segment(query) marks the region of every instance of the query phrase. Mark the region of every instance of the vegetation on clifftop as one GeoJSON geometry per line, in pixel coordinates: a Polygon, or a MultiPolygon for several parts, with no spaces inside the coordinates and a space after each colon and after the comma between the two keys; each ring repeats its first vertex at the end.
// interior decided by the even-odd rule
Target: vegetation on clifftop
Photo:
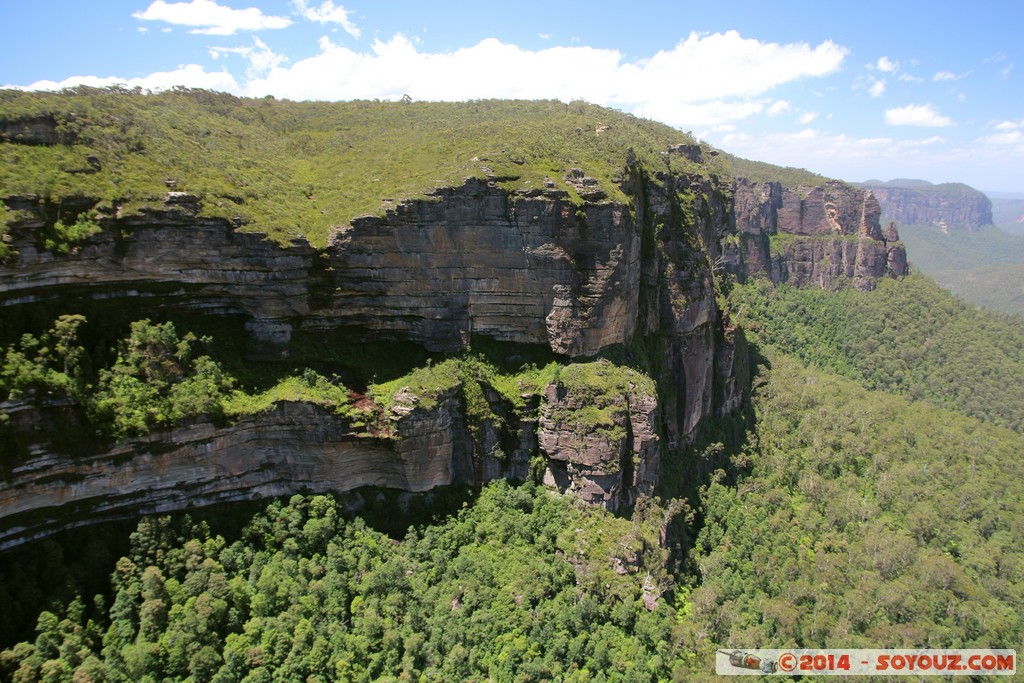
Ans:
{"type": "Polygon", "coordinates": [[[462,185],[466,177],[489,178],[510,189],[544,190],[547,182],[579,199],[565,177],[578,167],[612,198],[623,198],[617,185],[629,151],[650,168],[698,168],[681,156],[666,156],[669,145],[695,142],[688,135],[670,127],[583,102],[535,101],[479,101],[448,103],[362,101],[325,103],[246,99],[220,93],[180,89],[150,95],[126,90],[81,87],[56,93],[0,91],[0,126],[8,130],[0,145],[0,196],[37,195],[56,204],[69,197],[92,197],[129,211],[160,201],[169,189],[199,195],[204,214],[243,219],[247,229],[262,231],[281,241],[301,235],[322,246],[330,229],[363,214],[379,214],[406,198],[426,196],[436,188],[462,185]],[[40,127],[47,135],[18,132],[40,127]]]}
{"type": "Polygon", "coordinates": [[[565,181],[577,168],[612,199],[625,199],[619,186],[629,153],[648,169],[714,173],[727,181],[729,174],[781,181],[790,187],[819,184],[826,179],[801,169],[788,169],[716,153],[705,145],[702,165],[689,160],[685,154],[667,154],[670,145],[697,145],[691,135],[665,125],[585,102],[484,100],[454,103],[401,101],[301,102],[239,98],[228,94],[182,88],[151,94],[120,88],[99,89],[82,86],[55,93],[0,91],[0,198],[14,195],[36,197],[61,209],[66,200],[85,197],[100,201],[95,210],[111,216],[159,205],[169,189],[198,196],[203,214],[241,221],[244,229],[265,232],[281,243],[301,236],[322,247],[331,229],[360,215],[380,215],[406,198],[425,197],[438,188],[461,186],[468,177],[487,179],[515,191],[563,190],[572,201],[581,201],[576,186],[565,181]]]}

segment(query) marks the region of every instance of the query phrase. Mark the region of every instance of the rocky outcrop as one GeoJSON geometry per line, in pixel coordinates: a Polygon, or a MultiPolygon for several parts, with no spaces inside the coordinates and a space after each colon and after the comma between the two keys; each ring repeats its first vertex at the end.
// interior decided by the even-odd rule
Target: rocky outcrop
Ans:
{"type": "Polygon", "coordinates": [[[308,324],[415,340],[436,351],[455,351],[466,347],[473,333],[503,341],[546,344],[555,352],[572,356],[593,355],[606,346],[627,341],[636,329],[641,238],[624,206],[612,203],[588,203],[577,209],[560,190],[537,196],[515,195],[472,179],[463,186],[436,192],[438,201],[410,201],[381,217],[359,218],[336,233],[327,252],[330,274],[325,285],[330,294],[320,301],[308,324]]]}
{"type": "MultiPolygon", "coordinates": [[[[106,229],[70,247],[66,255],[47,250],[39,236],[57,219],[57,208],[33,197],[8,197],[4,203],[21,217],[10,225],[11,247],[18,253],[14,260],[0,270],[0,308],[77,298],[124,300],[125,304],[151,300],[163,307],[213,315],[244,315],[255,320],[288,320],[308,314],[309,291],[315,251],[302,239],[285,248],[268,241],[260,234],[237,231],[229,221],[196,217],[196,205],[183,199],[179,193],[171,193],[152,209],[128,215],[101,215],[99,222],[106,229]]],[[[93,211],[97,202],[83,199],[79,204],[63,209],[79,213],[93,211]]]]}
{"type": "Polygon", "coordinates": [[[166,512],[194,506],[283,495],[303,491],[352,490],[366,485],[418,492],[453,483],[453,461],[458,455],[458,422],[450,401],[443,401],[428,415],[417,413],[398,423],[395,439],[371,438],[320,406],[307,403],[280,402],[268,413],[244,417],[228,427],[202,419],[186,427],[126,440],[109,449],[86,455],[70,455],[42,450],[10,471],[0,491],[0,549],[62,528],[140,514],[166,512]]]}
{"type": "Polygon", "coordinates": [[[772,281],[829,288],[841,281],[850,281],[857,289],[872,289],[879,278],[887,276],[897,277],[907,274],[906,253],[893,224],[883,233],[880,223],[881,207],[871,192],[834,181],[822,186],[795,191],[773,182],[757,184],[740,178],[733,187],[734,230],[724,241],[723,249],[726,268],[742,281],[755,273],[765,273],[772,281]]]}
{"type": "Polygon", "coordinates": [[[954,230],[976,231],[984,226],[993,224],[992,203],[985,194],[969,186],[958,183],[933,184],[916,180],[912,181],[892,181],[885,183],[871,181],[858,185],[869,190],[876,196],[880,204],[884,218],[904,225],[933,226],[947,232],[954,230]]]}
{"type": "MultiPolygon", "coordinates": [[[[66,121],[58,121],[54,115],[43,115],[24,118],[0,120],[0,141],[31,145],[43,145],[72,144],[77,138],[72,126],[68,126],[66,121]]],[[[73,122],[75,114],[70,114],[68,118],[73,122]]]]}
{"type": "Polygon", "coordinates": [[[658,406],[653,381],[632,370],[598,362],[587,367],[586,376],[579,372],[580,365],[566,368],[562,375],[575,375],[572,381],[558,381],[547,386],[540,415],[538,440],[540,451],[548,460],[543,482],[575,494],[584,501],[614,510],[624,502],[633,502],[639,494],[651,495],[658,478],[660,455],[658,406]]]}

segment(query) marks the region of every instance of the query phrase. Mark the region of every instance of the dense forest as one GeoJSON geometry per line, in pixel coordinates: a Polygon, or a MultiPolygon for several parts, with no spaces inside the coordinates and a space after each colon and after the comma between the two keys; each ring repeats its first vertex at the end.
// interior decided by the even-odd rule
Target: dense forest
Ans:
{"type": "Polygon", "coordinates": [[[778,286],[759,280],[733,289],[732,304],[738,320],[763,344],[773,345],[809,363],[850,378],[869,388],[895,393],[1018,430],[1024,430],[1024,328],[1021,317],[977,310],[919,274],[898,281],[882,280],[874,293],[846,289],[836,292],[778,286]]]}

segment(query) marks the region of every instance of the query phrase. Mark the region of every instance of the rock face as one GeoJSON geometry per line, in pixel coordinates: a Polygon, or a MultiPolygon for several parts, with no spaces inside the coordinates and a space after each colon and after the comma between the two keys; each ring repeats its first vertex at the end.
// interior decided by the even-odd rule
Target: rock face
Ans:
{"type": "MultiPolygon", "coordinates": [[[[651,494],[657,481],[660,462],[658,405],[651,380],[637,372],[598,362],[596,370],[588,381],[557,382],[546,387],[539,425],[539,449],[548,460],[544,478],[545,483],[574,493],[584,501],[614,510],[624,501],[633,502],[638,494],[651,494]]],[[[563,374],[572,374],[580,366],[569,366],[563,374]]]]}
{"type": "Polygon", "coordinates": [[[378,486],[415,492],[453,483],[453,461],[458,455],[458,423],[449,400],[427,415],[418,413],[398,423],[396,440],[369,438],[323,408],[309,403],[278,403],[270,413],[246,417],[227,427],[201,420],[186,427],[127,440],[105,450],[83,456],[44,452],[12,469],[0,490],[0,549],[70,526],[140,514],[173,511],[186,507],[283,495],[303,491],[351,490],[363,486],[378,486]]]}
{"type": "MultiPolygon", "coordinates": [[[[23,216],[9,229],[16,260],[0,270],[0,308],[78,297],[123,300],[127,306],[137,301],[155,300],[160,306],[214,315],[241,314],[256,320],[285,320],[307,315],[314,250],[303,240],[282,249],[259,234],[239,232],[225,220],[196,218],[195,208],[175,193],[169,193],[162,206],[139,214],[101,219],[106,229],[70,249],[68,255],[57,255],[44,248],[36,236],[55,220],[55,208],[30,197],[6,198],[5,205],[23,216]]],[[[97,203],[84,199],[77,211],[88,210],[97,203]]]]}
{"type": "Polygon", "coordinates": [[[65,525],[140,511],[161,511],[300,490],[348,489],[368,485],[419,491],[450,483],[478,483],[498,477],[525,479],[542,456],[546,480],[612,510],[653,490],[663,457],[673,457],[707,419],[737,409],[749,386],[744,339],[716,304],[715,281],[721,241],[731,227],[732,204],[729,192],[710,177],[662,172],[653,176],[629,162],[620,187],[629,201],[617,202],[581,170],[572,180],[589,200],[574,204],[563,189],[512,193],[477,179],[401,205],[383,216],[357,219],[337,230],[323,251],[299,240],[283,247],[237,229],[230,221],[199,217],[199,197],[173,192],[151,209],[127,216],[87,198],[61,206],[65,218],[95,213],[103,230],[59,251],[39,238],[54,226],[58,208],[28,196],[3,200],[17,214],[7,229],[13,254],[0,267],[0,309],[13,314],[72,300],[106,300],[135,311],[166,309],[213,316],[243,316],[258,358],[282,359],[297,329],[418,342],[428,349],[449,352],[468,348],[472,334],[515,343],[543,344],[564,357],[590,357],[610,346],[637,342],[660,358],[659,390],[622,384],[599,405],[603,420],[581,434],[577,417],[592,407],[585,384],[552,386],[527,410],[516,410],[489,387],[483,387],[492,412],[506,418],[468,426],[464,395],[456,391],[425,411],[412,396],[393,417],[399,440],[384,442],[360,435],[315,407],[289,404],[229,426],[203,422],[111,446],[88,439],[47,440],[40,421],[75,426],[63,408],[9,407],[24,424],[28,457],[9,467],[0,488],[0,538],[21,539],[65,525]]]}
{"type": "MultiPolygon", "coordinates": [[[[322,251],[300,240],[281,247],[224,220],[199,217],[199,197],[171,192],[160,206],[131,215],[100,212],[102,231],[62,250],[45,249],[41,238],[56,220],[56,208],[27,196],[4,200],[17,214],[7,229],[13,254],[0,267],[0,308],[13,312],[69,299],[113,300],[136,311],[166,308],[198,314],[244,316],[257,358],[285,358],[294,330],[322,330],[368,338],[414,341],[435,352],[465,350],[474,334],[514,343],[543,344],[564,357],[588,357],[614,345],[640,343],[660,360],[656,379],[601,362],[567,365],[558,380],[517,407],[484,382],[480,385],[492,417],[472,423],[462,387],[453,387],[427,403],[401,391],[389,415],[392,438],[372,437],[313,404],[287,403],[229,425],[204,421],[112,445],[84,436],[80,410],[60,402],[8,403],[2,407],[26,457],[4,465],[0,493],[0,547],[89,521],[309,490],[349,490],[368,485],[420,492],[443,485],[540,475],[547,483],[613,510],[653,492],[664,458],[675,457],[706,420],[739,408],[749,387],[744,338],[716,303],[715,284],[719,266],[742,278],[763,271],[777,281],[829,286],[842,277],[867,288],[879,277],[906,273],[906,257],[893,225],[883,232],[873,194],[835,182],[797,194],[776,184],[741,181],[726,189],[707,176],[645,171],[628,163],[621,185],[629,203],[616,203],[582,170],[571,179],[591,199],[574,205],[563,190],[511,193],[478,179],[339,228],[322,251]]],[[[84,198],[64,212],[97,212],[97,202],[84,198]]]]}
{"type": "Polygon", "coordinates": [[[934,226],[946,232],[953,230],[977,231],[983,226],[993,224],[992,203],[985,194],[964,184],[952,183],[934,185],[923,181],[912,181],[903,186],[899,180],[881,184],[870,181],[860,186],[871,191],[877,198],[881,206],[883,215],[886,219],[907,225],[934,226]]]}
{"type": "Polygon", "coordinates": [[[727,269],[742,280],[756,273],[766,273],[773,282],[787,282],[799,286],[810,285],[827,288],[842,280],[850,281],[857,289],[872,289],[878,278],[888,276],[897,277],[907,274],[906,253],[893,224],[883,233],[880,224],[881,207],[872,192],[835,181],[813,188],[802,188],[798,193],[776,183],[754,183],[740,178],[734,185],[735,232],[726,238],[723,249],[727,269]]]}
{"type": "MultiPolygon", "coordinates": [[[[268,412],[247,416],[228,426],[200,418],[190,425],[72,454],[49,439],[38,444],[30,458],[9,468],[0,487],[0,551],[63,528],[140,514],[160,513],[211,504],[288,495],[301,491],[348,491],[367,486],[421,492],[453,484],[479,484],[502,477],[521,481],[528,477],[531,457],[539,453],[547,457],[546,482],[613,511],[641,494],[652,495],[660,462],[658,407],[652,380],[638,372],[603,362],[565,367],[568,375],[597,365],[597,376],[575,381],[570,389],[556,382],[522,411],[511,410],[489,386],[486,393],[495,415],[502,414],[501,426],[489,419],[474,433],[468,422],[461,386],[445,390],[426,406],[414,394],[399,394],[389,416],[390,437],[372,437],[322,406],[303,402],[279,402],[268,412]],[[601,396],[599,421],[583,429],[595,396],[601,396]],[[620,384],[605,382],[605,375],[625,380],[620,384]]],[[[34,429],[28,413],[39,413],[39,405],[11,402],[0,405],[24,431],[34,429]]],[[[50,426],[74,424],[75,405],[51,402],[44,412],[50,426]]]]}
{"type": "Polygon", "coordinates": [[[408,202],[381,218],[361,218],[335,233],[328,251],[331,274],[326,285],[332,293],[314,313],[315,323],[336,329],[367,330],[380,335],[415,340],[436,351],[455,351],[466,347],[472,333],[503,341],[547,344],[555,352],[572,356],[592,355],[609,345],[628,341],[637,326],[641,239],[624,206],[611,203],[587,204],[578,210],[558,192],[532,197],[514,195],[472,179],[465,186],[438,192],[439,202],[408,202]]]}

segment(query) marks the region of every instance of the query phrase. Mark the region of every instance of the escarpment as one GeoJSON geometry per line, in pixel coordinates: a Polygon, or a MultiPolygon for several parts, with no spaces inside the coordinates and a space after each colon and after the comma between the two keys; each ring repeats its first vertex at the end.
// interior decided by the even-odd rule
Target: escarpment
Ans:
{"type": "MultiPolygon", "coordinates": [[[[661,459],[656,391],[652,380],[643,373],[604,362],[566,365],[562,376],[519,410],[509,405],[488,385],[484,394],[489,416],[472,422],[462,386],[451,386],[428,398],[401,389],[385,417],[386,427],[372,434],[351,418],[310,402],[281,401],[268,410],[225,424],[201,417],[183,426],[130,438],[104,448],[69,449],[44,436],[29,459],[6,470],[0,492],[0,550],[69,527],[138,514],[162,513],[193,507],[291,494],[300,491],[343,492],[371,486],[418,493],[453,484],[479,484],[498,478],[525,480],[538,453],[543,459],[544,481],[612,511],[654,491],[661,459]]],[[[75,406],[66,403],[43,402],[50,426],[75,423],[75,406]]],[[[9,401],[1,407],[20,418],[16,429],[29,432],[36,426],[23,415],[41,406],[9,401]]]]}
{"type": "Polygon", "coordinates": [[[725,240],[723,250],[727,269],[742,280],[756,273],[764,273],[774,282],[787,282],[800,286],[808,285],[828,288],[847,280],[859,289],[873,289],[878,278],[904,276],[908,271],[906,252],[893,223],[883,231],[880,224],[881,207],[871,191],[832,181],[822,186],[795,191],[775,182],[755,183],[740,179],[734,185],[734,232],[725,240]]]}
{"type": "Polygon", "coordinates": [[[479,179],[401,204],[379,217],[358,218],[338,230],[320,251],[299,239],[284,247],[237,229],[228,221],[198,216],[199,198],[174,192],[151,209],[126,215],[83,198],[74,211],[91,212],[103,230],[55,250],[39,239],[55,222],[55,207],[30,197],[9,197],[6,202],[19,216],[7,228],[13,255],[0,269],[0,307],[14,320],[38,304],[73,309],[76,301],[113,301],[149,314],[157,310],[245,318],[252,353],[263,359],[286,358],[293,333],[331,331],[333,339],[411,340],[434,352],[466,350],[474,337],[545,346],[562,358],[585,358],[644,339],[663,357],[661,374],[642,391],[625,383],[607,399],[601,424],[587,424],[587,394],[552,387],[526,400],[533,408],[512,408],[491,392],[489,411],[506,417],[469,426],[465,396],[456,389],[424,411],[415,395],[395,399],[393,439],[381,441],[326,418],[317,407],[291,404],[223,426],[203,421],[110,445],[85,440],[70,450],[60,440],[32,434],[32,405],[18,407],[23,456],[0,489],[0,533],[14,540],[91,519],[285,493],[305,488],[344,490],[369,485],[417,491],[454,483],[478,483],[496,477],[524,478],[542,470],[545,481],[612,509],[654,490],[661,456],[687,442],[706,419],[737,408],[747,386],[743,339],[716,306],[714,264],[730,211],[728,196],[709,178],[664,172],[655,178],[633,164],[622,180],[628,203],[610,201],[590,183],[587,188],[598,201],[571,201],[565,189],[514,193],[479,179]]]}
{"type": "MultiPolygon", "coordinates": [[[[430,397],[402,387],[381,417],[389,427],[378,432],[312,404],[284,402],[270,410],[220,423],[199,416],[183,426],[113,443],[73,435],[82,425],[75,408],[34,397],[4,404],[21,450],[0,484],[0,543],[9,545],[70,525],[121,516],[310,490],[350,490],[366,485],[420,492],[449,484],[477,484],[499,477],[521,480],[531,476],[613,511],[653,492],[664,460],[678,455],[705,422],[739,408],[748,390],[745,341],[715,297],[725,271],[743,278],[761,270],[776,280],[827,286],[844,277],[865,288],[880,276],[903,274],[907,263],[894,228],[882,232],[873,196],[837,182],[799,194],[774,183],[722,185],[711,172],[673,171],[671,150],[663,170],[651,171],[630,158],[612,189],[579,172],[572,177],[584,194],[554,187],[511,191],[492,179],[473,179],[338,227],[320,250],[299,238],[284,246],[201,213],[201,197],[176,191],[134,213],[85,197],[58,207],[31,196],[8,197],[7,257],[0,268],[0,309],[14,322],[38,305],[64,314],[82,302],[107,301],[148,316],[159,312],[244,319],[252,358],[282,363],[297,333],[339,340],[413,342],[433,352],[454,353],[468,349],[475,338],[545,346],[565,365],[554,382],[511,398],[486,382],[455,384],[430,397]],[[60,209],[72,218],[89,214],[102,230],[56,244],[50,239],[60,209]],[[606,361],[582,362],[612,352],[630,364],[643,355],[651,376],[606,361]],[[54,426],[71,434],[54,438],[54,426]]],[[[700,161],[699,148],[686,148],[688,162],[700,161]]]]}

